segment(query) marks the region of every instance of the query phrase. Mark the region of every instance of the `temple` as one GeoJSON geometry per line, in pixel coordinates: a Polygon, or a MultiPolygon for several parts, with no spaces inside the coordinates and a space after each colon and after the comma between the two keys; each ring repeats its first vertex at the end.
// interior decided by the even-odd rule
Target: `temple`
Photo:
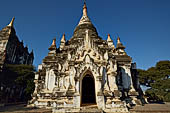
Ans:
{"type": "Polygon", "coordinates": [[[33,51],[29,52],[28,47],[24,45],[23,41],[20,41],[16,33],[14,26],[14,22],[15,18],[12,18],[11,22],[6,26],[0,30],[0,94],[0,103],[10,103],[18,101],[21,101],[22,97],[24,93],[23,93],[25,89],[21,86],[17,84],[16,83],[15,81],[19,76],[20,75],[16,76],[10,73],[13,71],[8,71],[13,68],[10,68],[9,70],[9,64],[10,66],[23,65],[33,65],[34,55],[33,51]]]}
{"type": "Polygon", "coordinates": [[[47,56],[43,59],[42,64],[38,66],[38,71],[35,76],[35,90],[33,94],[33,98],[29,103],[30,106],[39,107],[52,108],[54,112],[64,112],[71,111],[75,112],[80,110],[83,106],[94,105],[99,109],[105,112],[121,112],[125,113],[128,112],[128,107],[136,105],[141,105],[140,86],[138,79],[138,75],[136,71],[136,64],[132,63],[132,59],[125,51],[125,47],[122,43],[119,36],[117,39],[117,43],[115,46],[110,35],[108,35],[107,40],[104,40],[99,36],[95,27],[90,20],[87,13],[87,7],[85,2],[83,9],[83,14],[79,22],[74,31],[74,33],[70,40],[66,41],[65,34],[62,36],[59,48],[56,48],[56,39],[53,40],[52,44],[49,48],[49,52],[47,56]]]}
{"type": "Polygon", "coordinates": [[[29,54],[28,47],[26,46],[24,47],[23,41],[20,42],[16,34],[16,33],[13,23],[14,25],[14,22],[15,18],[12,18],[11,22],[5,27],[0,31],[0,71],[4,70],[3,69],[4,64],[25,64],[32,65],[33,63],[34,58],[34,54],[32,50],[29,54]]]}

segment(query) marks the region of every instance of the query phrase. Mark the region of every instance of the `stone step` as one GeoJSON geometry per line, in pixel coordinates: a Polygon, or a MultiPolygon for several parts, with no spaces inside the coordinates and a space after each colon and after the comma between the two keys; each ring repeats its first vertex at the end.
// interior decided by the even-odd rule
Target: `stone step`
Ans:
{"type": "Polygon", "coordinates": [[[60,111],[54,110],[54,113],[60,113],[58,112],[62,113],[61,112],[65,113],[63,112],[68,113],[103,113],[103,111],[98,109],[96,104],[86,104],[88,105],[85,104],[83,105],[82,106],[80,109],[71,109],[67,108],[69,109],[65,109],[62,111],[63,110],[60,111]]]}
{"type": "Polygon", "coordinates": [[[84,110],[80,110],[79,113],[103,113],[103,111],[98,109],[88,109],[84,110]]]}
{"type": "Polygon", "coordinates": [[[52,113],[103,113],[103,111],[98,109],[90,109],[76,110],[77,109],[73,110],[75,109],[71,109],[69,110],[65,110],[55,111],[52,113]]]}
{"type": "Polygon", "coordinates": [[[85,105],[81,107],[79,112],[82,113],[103,113],[103,111],[98,109],[96,104],[92,104],[90,105],[85,105]]]}

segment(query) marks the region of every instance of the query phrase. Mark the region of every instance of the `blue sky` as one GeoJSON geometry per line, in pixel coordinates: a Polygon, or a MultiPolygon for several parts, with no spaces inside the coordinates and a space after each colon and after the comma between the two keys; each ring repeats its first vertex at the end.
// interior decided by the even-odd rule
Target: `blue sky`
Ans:
{"type": "MultiPolygon", "coordinates": [[[[98,33],[103,39],[107,39],[107,35],[109,32],[116,45],[116,34],[119,34],[122,42],[126,47],[126,51],[133,59],[133,61],[137,63],[138,68],[146,69],[150,67],[155,65],[157,61],[162,60],[170,60],[170,0],[86,0],[87,2],[88,14],[92,22],[97,29],[98,33]]],[[[53,38],[56,37],[57,43],[59,47],[59,42],[63,33],[67,34],[66,35],[67,41],[73,34],[74,29],[77,25],[82,14],[83,0],[0,0],[0,29],[6,26],[10,21],[13,16],[15,16],[15,21],[14,25],[18,36],[20,40],[24,40],[24,44],[28,45],[30,52],[33,48],[35,54],[35,58],[34,63],[35,66],[42,63],[42,59],[48,54],[48,48],[51,43],[53,38]]]]}

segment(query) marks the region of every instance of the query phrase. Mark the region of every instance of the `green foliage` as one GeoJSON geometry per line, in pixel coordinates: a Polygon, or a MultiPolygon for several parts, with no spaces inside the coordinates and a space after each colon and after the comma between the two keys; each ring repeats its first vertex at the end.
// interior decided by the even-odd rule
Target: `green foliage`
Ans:
{"type": "Polygon", "coordinates": [[[146,91],[146,95],[148,95],[150,99],[160,101],[166,101],[170,102],[170,61],[159,61],[156,65],[155,67],[152,67],[147,70],[144,70],[138,69],[139,74],[140,78],[139,76],[140,80],[139,78],[141,84],[144,85],[151,87],[151,89],[149,89],[146,91]]]}
{"type": "Polygon", "coordinates": [[[138,72],[140,76],[139,77],[140,83],[141,85],[145,85],[148,86],[149,82],[150,78],[149,80],[148,72],[144,70],[138,69],[138,72]],[[141,75],[142,75],[142,76],[141,77],[141,75]]]}
{"type": "Polygon", "coordinates": [[[22,65],[24,64],[18,65],[8,64],[6,65],[5,65],[0,79],[2,80],[1,83],[6,85],[6,87],[10,87],[15,86],[19,89],[24,89],[24,100],[27,100],[31,98],[31,94],[33,93],[35,85],[34,87],[34,74],[35,70],[33,66],[31,65],[22,65]]]}

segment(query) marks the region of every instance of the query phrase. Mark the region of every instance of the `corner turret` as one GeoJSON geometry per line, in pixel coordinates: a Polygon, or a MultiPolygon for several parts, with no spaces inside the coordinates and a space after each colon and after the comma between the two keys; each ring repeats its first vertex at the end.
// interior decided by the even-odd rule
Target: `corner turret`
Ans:
{"type": "Polygon", "coordinates": [[[65,46],[66,38],[65,40],[65,35],[64,33],[61,39],[60,46],[60,50],[64,50],[63,49],[65,46]]]}
{"type": "Polygon", "coordinates": [[[120,40],[120,39],[119,35],[117,39],[117,44],[116,49],[119,54],[126,54],[124,48],[125,50],[125,45],[124,47],[120,40]]]}
{"type": "Polygon", "coordinates": [[[9,27],[13,27],[14,22],[15,18],[14,16],[11,21],[8,25],[9,27]]]}
{"type": "Polygon", "coordinates": [[[113,41],[110,36],[110,34],[108,34],[107,42],[109,47],[113,48],[114,50],[115,47],[113,41]]]}

